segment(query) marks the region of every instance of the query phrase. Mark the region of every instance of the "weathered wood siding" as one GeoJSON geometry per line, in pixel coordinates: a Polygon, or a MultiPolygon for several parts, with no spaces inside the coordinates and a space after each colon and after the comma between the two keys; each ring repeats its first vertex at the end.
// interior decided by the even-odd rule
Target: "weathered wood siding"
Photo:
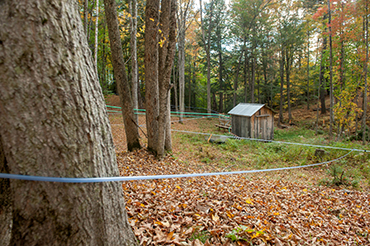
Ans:
{"type": "Polygon", "coordinates": [[[250,128],[251,126],[250,121],[250,117],[246,117],[242,116],[232,115],[232,132],[236,135],[240,137],[250,137],[250,133],[251,129],[250,128]]]}
{"type": "Polygon", "coordinates": [[[270,140],[274,138],[274,131],[273,127],[274,123],[273,114],[272,110],[264,107],[258,111],[251,117],[244,116],[232,115],[232,132],[236,135],[242,137],[265,139],[270,140]]]}

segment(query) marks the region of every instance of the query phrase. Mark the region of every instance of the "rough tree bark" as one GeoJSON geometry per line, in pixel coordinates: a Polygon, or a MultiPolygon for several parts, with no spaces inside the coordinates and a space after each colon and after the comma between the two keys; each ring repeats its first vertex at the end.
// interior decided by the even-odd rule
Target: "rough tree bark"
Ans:
{"type": "Polygon", "coordinates": [[[145,90],[146,112],[146,121],[148,140],[148,150],[156,153],[156,146],[158,142],[158,128],[159,106],[159,98],[158,75],[158,44],[159,40],[158,37],[159,7],[159,0],[147,0],[146,4],[145,17],[145,45],[144,52],[145,56],[144,60],[145,66],[145,90]]]}
{"type": "Polygon", "coordinates": [[[172,151],[170,124],[170,101],[169,101],[171,85],[171,73],[174,57],[176,41],[176,22],[177,0],[162,0],[161,7],[160,25],[162,28],[163,37],[167,37],[162,42],[162,44],[159,48],[159,69],[158,73],[159,93],[159,124],[158,133],[157,156],[160,158],[165,155],[165,150],[172,151]]]}
{"type": "Polygon", "coordinates": [[[104,0],[106,17],[107,21],[108,31],[111,49],[112,61],[114,71],[114,75],[117,83],[117,87],[120,99],[122,110],[123,119],[125,127],[127,146],[129,151],[142,148],[139,141],[139,137],[138,128],[135,119],[134,108],[125,68],[125,63],[124,61],[119,30],[115,0],[104,0]]]}
{"type": "Polygon", "coordinates": [[[164,157],[165,144],[168,151],[172,149],[171,143],[168,139],[170,136],[170,109],[169,92],[171,88],[170,81],[171,69],[172,69],[176,39],[176,17],[177,5],[175,0],[165,0],[161,2],[161,16],[159,16],[159,0],[148,0],[146,4],[146,16],[145,23],[146,27],[145,38],[145,70],[146,92],[146,116],[148,139],[148,149],[154,153],[159,158],[164,157]],[[158,26],[161,26],[161,32],[159,32],[158,26]]]}
{"type": "MultiPolygon", "coordinates": [[[[0,150],[6,158],[0,156],[0,167],[7,172],[17,174],[62,177],[94,177],[119,176],[111,132],[104,100],[77,7],[77,1],[35,0],[23,1],[5,0],[0,2],[0,140],[3,145],[0,150]]],[[[2,211],[7,202],[12,205],[12,229],[10,245],[136,245],[136,241],[127,220],[121,184],[117,183],[105,183],[71,184],[9,180],[11,195],[0,203],[2,211]]],[[[1,228],[8,221],[0,220],[1,228]]],[[[0,195],[4,198],[4,189],[0,189],[0,195]]]]}

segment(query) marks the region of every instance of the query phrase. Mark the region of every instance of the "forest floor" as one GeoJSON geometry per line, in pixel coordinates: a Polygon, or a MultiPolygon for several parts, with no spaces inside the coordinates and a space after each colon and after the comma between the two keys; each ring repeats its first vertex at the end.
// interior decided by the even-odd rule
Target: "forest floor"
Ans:
{"type": "MultiPolygon", "coordinates": [[[[282,171],[236,175],[126,182],[122,184],[130,223],[141,245],[370,245],[370,196],[369,192],[370,168],[370,157],[368,153],[351,152],[347,157],[337,162],[322,166],[282,171]]],[[[317,148],[273,143],[263,143],[230,139],[223,144],[214,144],[207,141],[209,137],[172,131],[173,152],[160,161],[144,149],[130,153],[126,152],[124,131],[121,114],[110,114],[110,118],[120,172],[121,176],[151,175],[251,170],[305,165],[334,159],[349,153],[342,150],[326,150],[324,156],[314,156],[317,148]]],[[[275,129],[275,140],[323,145],[328,145],[330,141],[323,135],[315,135],[312,119],[317,112],[298,107],[293,112],[296,125],[283,129],[275,129]]],[[[177,130],[215,134],[226,134],[215,127],[219,119],[190,119],[181,124],[173,118],[172,130],[177,130]]],[[[329,145],[350,148],[366,148],[355,142],[336,142],[329,145]]],[[[141,128],[145,133],[145,116],[138,116],[141,128]]],[[[325,132],[325,118],[321,118],[320,129],[325,132]]],[[[140,130],[143,145],[147,144],[145,136],[140,130]]],[[[109,100],[110,105],[119,105],[109,100]]]]}

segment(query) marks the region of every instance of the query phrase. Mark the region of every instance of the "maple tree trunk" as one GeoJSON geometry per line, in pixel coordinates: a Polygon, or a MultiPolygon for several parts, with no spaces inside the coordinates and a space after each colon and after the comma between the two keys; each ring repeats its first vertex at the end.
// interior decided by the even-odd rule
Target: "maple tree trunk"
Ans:
{"type": "Polygon", "coordinates": [[[148,0],[146,4],[145,17],[145,46],[144,50],[145,56],[145,90],[146,112],[146,120],[148,140],[148,149],[153,152],[156,153],[158,141],[158,133],[159,101],[158,72],[158,36],[159,6],[159,0],[148,0]]]}
{"type": "Polygon", "coordinates": [[[127,77],[125,69],[125,65],[121,43],[115,0],[104,0],[106,19],[107,19],[108,31],[111,49],[112,61],[114,71],[114,75],[116,80],[117,85],[117,89],[119,94],[122,111],[123,118],[125,129],[127,145],[129,151],[142,148],[139,141],[139,137],[138,128],[135,119],[134,109],[127,77]]]}
{"type": "MultiPolygon", "coordinates": [[[[131,66],[131,90],[133,106],[134,109],[138,109],[138,75],[137,54],[137,36],[136,38],[137,32],[137,1],[135,0],[130,0],[129,5],[131,17],[130,20],[130,38],[131,66]]],[[[135,115],[135,120],[137,124],[138,122],[138,117],[136,113],[135,115]]]]}
{"type": "Polygon", "coordinates": [[[157,157],[162,158],[165,154],[164,150],[171,150],[172,148],[170,140],[171,136],[170,130],[167,130],[170,125],[170,109],[169,98],[171,86],[170,84],[171,78],[171,73],[175,50],[176,40],[176,18],[177,4],[176,0],[163,0],[161,3],[161,9],[160,24],[163,36],[161,41],[163,42],[159,49],[158,70],[159,78],[158,76],[159,90],[159,111],[158,140],[156,152],[157,152],[157,157]]]}
{"type": "MultiPolygon", "coordinates": [[[[103,177],[119,175],[109,121],[102,92],[96,74],[92,57],[89,51],[83,27],[75,0],[56,1],[52,6],[49,1],[43,0],[15,1],[7,0],[1,2],[0,15],[0,35],[1,39],[0,58],[0,140],[0,171],[16,174],[59,177],[103,177]]],[[[0,220],[0,228],[11,227],[10,245],[136,245],[136,240],[127,220],[121,184],[116,182],[79,184],[13,180],[2,180],[0,211],[7,210],[7,204],[12,204],[10,225],[7,220],[0,220]],[[11,195],[7,197],[8,187],[11,191],[11,195]]],[[[0,238],[0,242],[5,242],[6,238],[0,238]]]]}
{"type": "MultiPolygon", "coordinates": [[[[13,224],[12,215],[12,207],[11,203],[12,201],[12,197],[10,185],[10,179],[0,179],[0,245],[5,246],[9,244],[11,237],[11,229],[13,224]]],[[[9,169],[8,164],[6,160],[1,138],[0,134],[0,173],[9,173],[9,169]]]]}

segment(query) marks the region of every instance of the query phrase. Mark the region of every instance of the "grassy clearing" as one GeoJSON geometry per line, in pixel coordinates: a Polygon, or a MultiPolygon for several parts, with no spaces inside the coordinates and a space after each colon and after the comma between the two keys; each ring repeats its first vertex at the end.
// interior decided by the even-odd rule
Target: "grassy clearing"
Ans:
{"type": "MultiPolygon", "coordinates": [[[[216,171],[249,170],[274,168],[312,164],[332,160],[344,155],[349,152],[344,150],[324,149],[323,154],[315,155],[317,147],[310,147],[277,143],[264,143],[255,141],[243,140],[229,139],[223,144],[215,144],[207,141],[209,136],[179,133],[173,132],[173,139],[174,145],[178,145],[177,149],[181,149],[181,153],[175,150],[174,155],[182,156],[182,159],[198,161],[210,166],[216,171]]],[[[352,152],[349,156],[335,163],[316,168],[309,168],[273,173],[256,174],[268,178],[288,179],[295,182],[302,182],[307,184],[318,185],[339,186],[348,188],[363,189],[369,189],[370,183],[370,156],[368,153],[352,152]]],[[[288,129],[276,129],[274,133],[275,140],[279,141],[310,144],[317,145],[326,145],[345,148],[354,148],[361,149],[368,148],[359,143],[347,141],[333,142],[331,143],[321,135],[315,135],[315,131],[296,126],[288,129]]],[[[228,134],[217,130],[214,126],[213,122],[209,120],[198,120],[196,127],[192,126],[192,131],[199,131],[212,134],[228,134]]]]}

